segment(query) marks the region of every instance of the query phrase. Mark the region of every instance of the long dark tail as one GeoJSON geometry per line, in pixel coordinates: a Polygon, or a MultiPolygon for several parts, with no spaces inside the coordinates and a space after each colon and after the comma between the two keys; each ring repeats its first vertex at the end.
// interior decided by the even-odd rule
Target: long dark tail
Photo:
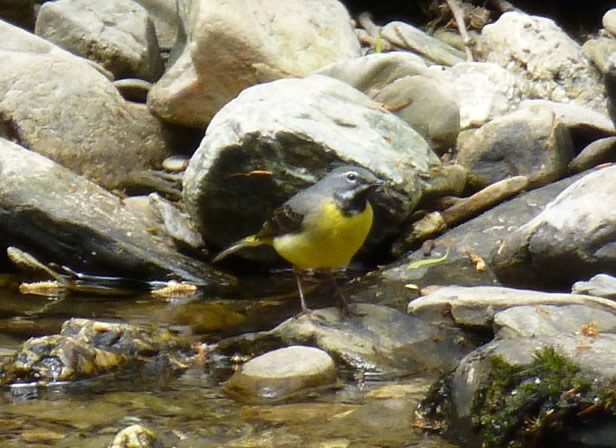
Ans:
{"type": "Polygon", "coordinates": [[[220,261],[230,255],[244,248],[249,247],[253,247],[265,244],[265,242],[258,239],[253,234],[234,243],[222,251],[214,258],[212,262],[216,263],[220,261]]]}

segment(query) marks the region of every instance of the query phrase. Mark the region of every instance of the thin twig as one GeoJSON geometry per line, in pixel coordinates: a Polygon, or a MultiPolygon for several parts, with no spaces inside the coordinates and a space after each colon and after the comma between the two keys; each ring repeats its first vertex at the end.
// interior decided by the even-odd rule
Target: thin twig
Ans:
{"type": "Polygon", "coordinates": [[[453,15],[458,27],[458,29],[463,41],[467,62],[472,62],[473,58],[472,53],[470,49],[471,40],[466,29],[464,21],[464,16],[462,10],[459,5],[457,0],[446,0],[447,3],[453,15]]]}

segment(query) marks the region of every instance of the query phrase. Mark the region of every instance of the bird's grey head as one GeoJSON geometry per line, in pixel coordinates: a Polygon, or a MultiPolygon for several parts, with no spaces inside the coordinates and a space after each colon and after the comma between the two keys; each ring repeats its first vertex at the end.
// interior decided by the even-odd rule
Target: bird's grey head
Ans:
{"type": "Polygon", "coordinates": [[[362,212],[365,208],[367,199],[369,193],[383,184],[372,172],[364,168],[357,166],[342,166],[331,171],[323,180],[326,187],[332,191],[335,200],[342,209],[350,214],[362,212]]]}

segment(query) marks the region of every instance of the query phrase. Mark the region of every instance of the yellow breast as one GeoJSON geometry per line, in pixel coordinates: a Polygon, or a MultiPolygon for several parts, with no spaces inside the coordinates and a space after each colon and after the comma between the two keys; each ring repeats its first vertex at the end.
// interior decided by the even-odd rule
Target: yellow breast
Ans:
{"type": "Polygon", "coordinates": [[[342,214],[333,201],[325,202],[318,212],[313,213],[304,218],[303,231],[275,237],[272,245],[281,256],[294,265],[302,269],[315,268],[331,268],[340,267],[348,264],[353,256],[360,248],[364,242],[370,230],[373,219],[373,211],[369,203],[363,212],[354,215],[346,216],[342,214]]]}

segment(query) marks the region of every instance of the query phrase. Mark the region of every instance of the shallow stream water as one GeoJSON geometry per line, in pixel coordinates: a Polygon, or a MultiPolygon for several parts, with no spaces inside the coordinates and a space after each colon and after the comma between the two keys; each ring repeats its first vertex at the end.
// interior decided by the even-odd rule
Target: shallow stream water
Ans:
{"type": "MultiPolygon", "coordinates": [[[[311,395],[297,402],[255,406],[240,404],[225,396],[221,385],[232,373],[232,365],[218,361],[191,368],[178,377],[163,377],[146,373],[109,376],[68,384],[53,384],[46,387],[4,387],[0,399],[0,447],[107,447],[119,430],[136,423],[142,424],[155,433],[160,447],[194,448],[201,447],[453,447],[449,443],[412,425],[413,411],[434,377],[403,378],[393,381],[361,380],[348,373],[341,372],[337,386],[311,395]]],[[[214,300],[201,297],[190,299],[160,299],[145,295],[124,297],[74,296],[51,298],[19,294],[14,288],[0,288],[0,356],[10,355],[26,338],[58,333],[63,322],[72,317],[79,317],[165,327],[185,335],[195,342],[209,343],[226,336],[273,327],[296,311],[297,298],[280,296],[269,300],[214,300]]]]}

